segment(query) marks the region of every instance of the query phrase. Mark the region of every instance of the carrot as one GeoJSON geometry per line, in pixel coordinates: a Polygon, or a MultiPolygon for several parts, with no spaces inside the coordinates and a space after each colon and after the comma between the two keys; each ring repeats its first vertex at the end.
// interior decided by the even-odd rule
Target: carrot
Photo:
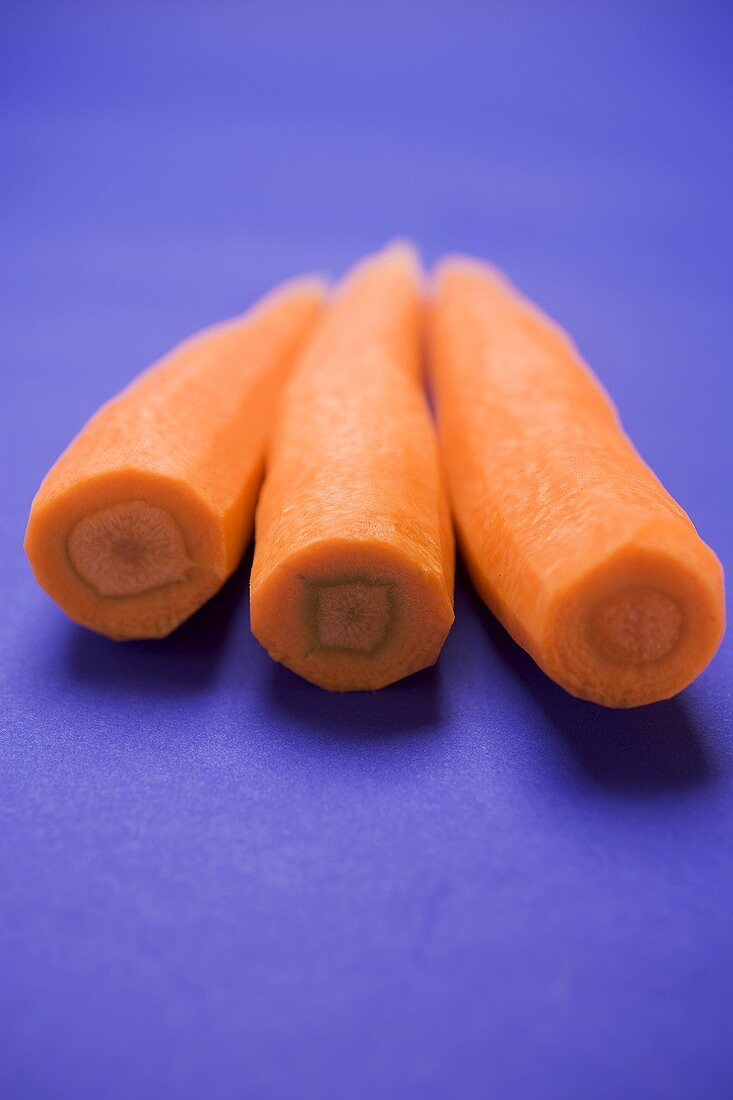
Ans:
{"type": "Polygon", "coordinates": [[[323,289],[318,280],[305,279],[284,285],[246,314],[207,330],[182,343],[95,414],[49,472],[33,502],[24,545],[38,582],[74,621],[116,639],[164,637],[219,590],[238,563],[251,534],[256,496],[263,473],[266,436],[286,373],[321,308],[323,289]]]}
{"type": "Polygon", "coordinates": [[[670,697],[692,681],[711,660],[725,627],[721,564],[624,435],[613,406],[565,333],[519,295],[499,273],[471,259],[451,258],[439,266],[431,311],[430,354],[442,456],[463,553],[478,592],[517,642],[529,652],[546,673],[574,695],[613,707],[630,707],[670,697]]]}
{"type": "Polygon", "coordinates": [[[269,451],[267,472],[257,509],[255,552],[251,583],[251,629],[273,658],[312,682],[331,691],[376,689],[434,663],[452,622],[453,539],[433,426],[421,387],[419,353],[421,308],[419,269],[412,251],[400,244],[362,262],[345,280],[288,382],[269,451]]]}

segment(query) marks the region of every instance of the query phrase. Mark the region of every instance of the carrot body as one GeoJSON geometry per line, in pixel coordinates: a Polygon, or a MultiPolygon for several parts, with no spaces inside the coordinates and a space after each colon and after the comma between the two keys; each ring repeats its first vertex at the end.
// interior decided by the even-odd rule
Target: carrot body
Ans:
{"type": "Polygon", "coordinates": [[[236,566],[251,535],[256,495],[262,478],[266,437],[284,379],[321,307],[324,292],[318,280],[304,279],[280,288],[243,316],[204,331],[183,343],[106,405],[90,420],[47,475],[33,503],[24,545],[38,581],[74,621],[117,640],[166,636],[217,591],[236,566]]]}
{"type": "Polygon", "coordinates": [[[439,267],[431,313],[431,375],[436,398],[441,449],[460,541],[472,577],[484,601],[545,672],[574,695],[613,707],[629,707],[667,698],[685,687],[710,662],[722,635],[725,618],[721,564],[625,437],[612,404],[565,334],[525,300],[497,273],[480,263],[456,257],[439,267]]]}
{"type": "Polygon", "coordinates": [[[287,383],[268,455],[267,473],[257,509],[255,553],[251,584],[251,629],[273,658],[314,683],[331,690],[376,689],[435,662],[453,619],[453,539],[434,431],[420,383],[419,345],[421,309],[418,268],[413,254],[401,245],[360,264],[340,289],[287,383]]]}

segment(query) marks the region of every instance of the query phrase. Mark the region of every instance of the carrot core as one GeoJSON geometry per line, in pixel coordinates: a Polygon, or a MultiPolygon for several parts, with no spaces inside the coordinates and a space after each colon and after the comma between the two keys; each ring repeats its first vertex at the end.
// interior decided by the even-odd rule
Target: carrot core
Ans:
{"type": "Polygon", "coordinates": [[[189,558],[180,526],[168,511],[140,500],[116,504],[94,511],[76,522],[67,540],[68,556],[79,577],[104,597],[137,596],[169,584],[185,580],[193,563],[189,558]]]}
{"type": "Polygon", "coordinates": [[[672,652],[682,633],[683,619],[679,604],[669,595],[660,589],[644,585],[637,585],[611,595],[597,605],[589,620],[590,640],[603,657],[612,662],[622,664],[641,665],[660,660],[672,652]]]}
{"type": "Polygon", "coordinates": [[[365,577],[351,577],[324,583],[304,580],[309,589],[311,622],[316,648],[346,650],[367,654],[374,654],[387,640],[393,613],[393,583],[372,581],[365,577]]]}

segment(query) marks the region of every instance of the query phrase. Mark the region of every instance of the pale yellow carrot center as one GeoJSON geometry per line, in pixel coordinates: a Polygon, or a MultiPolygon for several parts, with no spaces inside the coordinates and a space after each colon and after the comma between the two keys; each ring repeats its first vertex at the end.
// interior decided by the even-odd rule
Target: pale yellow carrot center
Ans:
{"type": "Polygon", "coordinates": [[[183,581],[193,563],[189,559],[181,529],[171,514],[164,509],[141,500],[115,504],[91,513],[78,521],[72,529],[67,542],[68,557],[79,576],[103,597],[120,597],[140,595],[168,584],[183,581]]]}
{"type": "Polygon", "coordinates": [[[345,650],[369,654],[373,653],[385,643],[389,633],[393,612],[393,585],[389,583],[374,583],[356,578],[332,583],[310,583],[312,626],[318,648],[345,650]]]}
{"type": "Polygon", "coordinates": [[[590,620],[590,630],[593,643],[606,659],[623,664],[644,664],[660,660],[668,655],[676,645],[682,631],[683,619],[679,604],[662,590],[645,585],[631,587],[604,600],[595,608],[590,620]]]}

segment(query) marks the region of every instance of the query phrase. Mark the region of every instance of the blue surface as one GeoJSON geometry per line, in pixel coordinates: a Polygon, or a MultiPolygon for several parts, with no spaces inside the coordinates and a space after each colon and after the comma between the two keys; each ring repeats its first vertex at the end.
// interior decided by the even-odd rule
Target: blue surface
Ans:
{"type": "Polygon", "coordinates": [[[244,572],[168,642],[118,646],[72,627],[36,587],[19,548],[29,502],[44,472],[86,416],[141,368],[190,331],[237,311],[278,279],[313,268],[336,272],[395,233],[413,235],[430,263],[445,250],[465,249],[494,259],[570,329],[616,399],[633,438],[727,564],[733,560],[731,402],[733,7],[720,3],[366,3],[2,4],[3,184],[2,619],[0,1095],[9,1099],[198,1100],[320,1098],[717,1100],[732,1095],[733,870],[732,645],[680,700],[631,713],[610,713],[566,698],[505,637],[459,577],[456,624],[437,668],[371,697],[329,697],[272,665],[248,633],[244,572]]]}

